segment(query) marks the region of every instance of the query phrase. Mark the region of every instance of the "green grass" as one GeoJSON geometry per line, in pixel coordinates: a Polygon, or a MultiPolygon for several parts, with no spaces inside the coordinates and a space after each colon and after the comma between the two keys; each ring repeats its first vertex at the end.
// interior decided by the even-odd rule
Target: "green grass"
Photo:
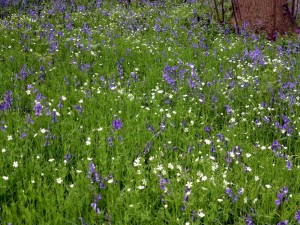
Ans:
{"type": "Polygon", "coordinates": [[[299,141],[299,46],[297,37],[284,37],[273,43],[248,33],[238,36],[228,27],[221,27],[210,19],[210,6],[204,1],[191,4],[178,4],[167,2],[165,6],[135,3],[128,7],[112,2],[105,2],[97,10],[92,2],[85,10],[67,5],[63,13],[58,3],[51,6],[46,4],[39,17],[30,11],[35,5],[28,6],[28,11],[14,12],[0,21],[0,161],[0,224],[133,224],[247,224],[246,220],[250,215],[254,224],[276,224],[287,219],[290,224],[296,224],[295,214],[300,210],[299,141]],[[278,207],[275,202],[284,186],[289,190],[278,207]],[[43,106],[41,115],[34,110],[38,101],[43,106]],[[10,90],[13,98],[10,105],[5,104],[10,90]],[[115,127],[113,122],[119,118],[123,126],[115,127]],[[95,203],[99,213],[92,208],[91,203],[95,203]],[[102,199],[95,200],[100,194],[102,199]]]}

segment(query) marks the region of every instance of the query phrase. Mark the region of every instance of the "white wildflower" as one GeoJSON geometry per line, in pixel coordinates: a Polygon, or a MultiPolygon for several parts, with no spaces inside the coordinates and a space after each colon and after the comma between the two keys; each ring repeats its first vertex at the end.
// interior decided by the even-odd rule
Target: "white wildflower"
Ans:
{"type": "Polygon", "coordinates": [[[193,183],[188,181],[186,185],[186,187],[191,188],[193,185],[193,183]]]}
{"type": "Polygon", "coordinates": [[[168,163],[168,168],[172,170],[174,169],[174,165],[172,163],[168,163]]]}
{"type": "Polygon", "coordinates": [[[140,157],[136,158],[133,164],[136,168],[137,167],[141,166],[140,159],[140,157]]]}
{"type": "Polygon", "coordinates": [[[59,184],[61,184],[63,181],[60,177],[56,179],[56,182],[59,184]]]}
{"type": "Polygon", "coordinates": [[[202,209],[199,209],[198,213],[197,213],[200,218],[202,218],[206,215],[205,214],[202,209]]]}
{"type": "Polygon", "coordinates": [[[47,130],[43,128],[41,128],[40,131],[41,133],[45,133],[47,130]]]}

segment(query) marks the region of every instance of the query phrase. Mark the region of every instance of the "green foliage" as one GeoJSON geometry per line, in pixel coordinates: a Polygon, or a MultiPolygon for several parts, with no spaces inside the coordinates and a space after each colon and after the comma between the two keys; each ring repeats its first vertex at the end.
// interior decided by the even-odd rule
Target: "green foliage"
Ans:
{"type": "Polygon", "coordinates": [[[212,7],[203,0],[192,4],[169,1],[165,2],[165,6],[147,3],[127,6],[111,1],[105,1],[97,10],[95,1],[77,2],[77,6],[89,4],[86,8],[68,6],[62,12],[59,4],[54,5],[46,4],[40,15],[32,13],[33,2],[29,2],[28,11],[14,13],[0,22],[0,183],[0,223],[27,224],[87,224],[243,224],[250,215],[255,224],[276,224],[280,221],[289,220],[293,225],[299,204],[299,159],[298,155],[299,137],[299,65],[298,61],[299,45],[296,39],[286,37],[274,43],[253,34],[245,33],[238,37],[230,27],[219,26],[209,12],[212,7]],[[288,195],[283,197],[279,206],[274,203],[283,187],[288,187],[288,195]],[[12,94],[12,99],[7,95],[9,90],[12,94]],[[41,113],[37,108],[40,103],[41,113]]]}

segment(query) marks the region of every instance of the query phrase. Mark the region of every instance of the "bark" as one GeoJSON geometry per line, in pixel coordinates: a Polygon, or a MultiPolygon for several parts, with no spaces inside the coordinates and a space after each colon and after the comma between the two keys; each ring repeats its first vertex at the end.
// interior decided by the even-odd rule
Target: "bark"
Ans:
{"type": "Polygon", "coordinates": [[[283,35],[290,32],[296,32],[298,28],[296,23],[295,16],[295,11],[292,13],[288,5],[287,0],[232,0],[233,6],[233,13],[234,17],[232,21],[234,20],[236,26],[238,24],[240,30],[244,24],[247,24],[250,29],[257,33],[265,33],[272,39],[276,38],[277,34],[283,35]]]}

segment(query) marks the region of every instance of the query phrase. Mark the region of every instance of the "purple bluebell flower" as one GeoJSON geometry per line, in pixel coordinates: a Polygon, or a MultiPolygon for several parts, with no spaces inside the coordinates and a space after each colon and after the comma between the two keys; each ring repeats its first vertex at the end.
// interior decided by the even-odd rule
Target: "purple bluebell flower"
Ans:
{"type": "Polygon", "coordinates": [[[292,164],[287,155],[286,157],[286,168],[289,170],[293,169],[292,168],[292,164]]]}
{"type": "Polygon", "coordinates": [[[59,47],[59,46],[57,41],[56,41],[52,43],[51,43],[49,47],[49,52],[50,54],[54,54],[56,50],[57,51],[59,47]]]}
{"type": "Polygon", "coordinates": [[[281,149],[281,146],[277,140],[274,140],[272,144],[271,149],[275,152],[277,152],[278,149],[281,149]]]}
{"type": "Polygon", "coordinates": [[[106,212],[106,219],[109,224],[111,224],[111,221],[110,223],[111,219],[111,218],[108,212],[106,212]]]}
{"type": "Polygon", "coordinates": [[[197,87],[197,83],[191,78],[188,78],[188,83],[191,89],[193,89],[197,87]]]}
{"type": "Polygon", "coordinates": [[[4,111],[10,109],[12,104],[13,99],[12,94],[12,92],[11,91],[7,91],[4,95],[3,101],[0,101],[0,111],[4,111]]]}
{"type": "Polygon", "coordinates": [[[41,93],[38,92],[36,95],[36,96],[35,100],[38,101],[42,99],[42,97],[41,93]]]}
{"type": "Polygon", "coordinates": [[[24,65],[21,70],[20,73],[24,80],[26,79],[27,75],[26,69],[26,65],[24,65]]]}
{"type": "Polygon", "coordinates": [[[160,183],[159,183],[161,190],[164,190],[162,191],[166,190],[166,184],[170,184],[170,181],[162,177],[160,179],[160,183]]]}
{"type": "Polygon", "coordinates": [[[82,225],[87,225],[87,224],[84,218],[79,217],[79,221],[80,220],[82,225]]]}
{"type": "Polygon", "coordinates": [[[254,223],[253,223],[251,215],[248,214],[246,218],[246,222],[245,220],[246,224],[247,225],[254,225],[254,223]]]}
{"type": "Polygon", "coordinates": [[[69,77],[67,75],[64,79],[64,80],[67,86],[68,85],[70,84],[69,79],[69,77]]]}
{"type": "Polygon", "coordinates": [[[41,102],[36,102],[36,104],[34,108],[34,109],[36,116],[37,117],[41,116],[42,112],[42,110],[43,106],[39,103],[41,102]]]}
{"type": "Polygon", "coordinates": [[[231,157],[230,152],[227,152],[226,155],[225,160],[228,165],[229,165],[233,162],[233,158],[231,157]]]}
{"type": "Polygon", "coordinates": [[[46,147],[50,145],[50,135],[48,132],[47,135],[45,137],[44,147],[46,147]]]}
{"type": "Polygon", "coordinates": [[[190,195],[186,194],[183,200],[183,203],[187,202],[189,197],[189,196],[190,195]]]}
{"type": "Polygon", "coordinates": [[[100,210],[97,206],[97,204],[93,202],[92,204],[91,202],[91,206],[96,213],[99,214],[100,214],[101,211],[100,210]]]}
{"type": "Polygon", "coordinates": [[[233,202],[236,202],[241,195],[242,195],[244,190],[241,188],[239,188],[237,195],[234,196],[233,202]]]}
{"type": "Polygon", "coordinates": [[[288,200],[288,195],[287,197],[288,192],[288,188],[286,187],[282,187],[280,191],[280,192],[277,193],[277,200],[276,198],[275,203],[278,206],[280,206],[284,200],[285,201],[287,202],[288,200]]]}
{"type": "Polygon", "coordinates": [[[227,188],[225,191],[226,194],[231,198],[233,195],[233,193],[231,188],[227,188]]]}
{"type": "Polygon", "coordinates": [[[64,107],[63,106],[62,102],[62,100],[63,102],[62,97],[60,97],[59,103],[57,107],[60,109],[64,107]]]}
{"type": "Polygon", "coordinates": [[[78,114],[82,114],[84,110],[83,109],[80,105],[75,105],[74,108],[80,113],[78,114]]]}
{"type": "Polygon", "coordinates": [[[241,195],[242,195],[244,190],[241,188],[239,188],[237,193],[234,197],[234,194],[231,188],[227,188],[225,191],[225,192],[229,197],[230,198],[234,201],[232,202],[236,202],[241,195]]]}
{"type": "Polygon", "coordinates": [[[191,152],[194,148],[194,147],[189,145],[187,151],[188,154],[192,153],[191,152]]]}
{"type": "Polygon", "coordinates": [[[92,161],[89,166],[88,177],[91,181],[93,184],[96,180],[96,182],[100,182],[100,180],[101,180],[99,175],[97,171],[94,163],[92,161]]]}
{"type": "Polygon", "coordinates": [[[212,127],[210,126],[206,126],[205,125],[204,130],[206,133],[210,133],[212,129],[212,127]]]}
{"type": "Polygon", "coordinates": [[[96,195],[98,194],[94,194],[94,202],[97,203],[98,203],[98,201],[102,199],[102,195],[100,194],[96,195]]]}
{"type": "Polygon", "coordinates": [[[101,188],[99,189],[103,189],[107,187],[106,186],[103,181],[100,181],[99,187],[101,188]]]}
{"type": "Polygon", "coordinates": [[[153,127],[152,125],[147,125],[146,129],[149,131],[150,131],[154,134],[156,134],[157,133],[153,127]]]}
{"type": "Polygon", "coordinates": [[[261,129],[261,123],[256,117],[255,122],[259,129],[260,127],[261,129]]]}
{"type": "Polygon", "coordinates": [[[136,84],[138,81],[138,74],[137,74],[134,72],[131,73],[132,78],[136,84]]]}
{"type": "Polygon", "coordinates": [[[22,139],[26,137],[27,135],[26,131],[25,133],[24,131],[21,135],[21,137],[22,139]]]}
{"type": "Polygon", "coordinates": [[[220,133],[218,134],[217,135],[220,141],[223,141],[223,137],[224,138],[222,134],[220,133]]]}
{"type": "Polygon", "coordinates": [[[117,118],[114,118],[112,123],[113,127],[115,130],[119,130],[122,126],[123,125],[120,118],[116,119],[117,118]]]}
{"type": "Polygon", "coordinates": [[[90,67],[91,66],[90,63],[86,63],[88,64],[81,64],[81,70],[84,71],[88,70],[90,67]]]}
{"type": "Polygon", "coordinates": [[[150,152],[152,145],[152,143],[148,141],[145,146],[144,148],[144,152],[143,152],[145,155],[150,152]]]}
{"type": "Polygon", "coordinates": [[[160,125],[160,130],[162,131],[166,130],[166,126],[165,123],[166,125],[165,121],[162,121],[160,125]]]}
{"type": "Polygon", "coordinates": [[[117,68],[119,75],[120,79],[123,79],[124,71],[122,64],[120,61],[117,61],[117,68]]]}
{"type": "Polygon", "coordinates": [[[177,86],[176,82],[172,77],[172,75],[171,77],[172,73],[176,71],[176,68],[173,67],[172,69],[171,67],[167,65],[168,66],[165,66],[163,74],[163,78],[164,78],[166,82],[172,86],[173,86],[173,87],[175,91],[177,90],[177,86]]]}
{"type": "Polygon", "coordinates": [[[113,145],[113,137],[111,136],[110,135],[107,139],[108,142],[110,147],[113,145]]]}
{"type": "Polygon", "coordinates": [[[299,225],[300,223],[300,210],[298,210],[295,215],[295,219],[299,225]]]}
{"type": "Polygon", "coordinates": [[[216,157],[217,154],[216,149],[212,143],[211,150],[211,152],[214,157],[216,157]]]}
{"type": "Polygon", "coordinates": [[[288,220],[284,220],[286,221],[281,221],[276,224],[278,225],[288,225],[288,220]]]}
{"type": "Polygon", "coordinates": [[[103,3],[103,0],[96,0],[96,7],[97,9],[101,7],[103,3]]]}
{"type": "Polygon", "coordinates": [[[68,163],[71,158],[71,154],[68,152],[64,157],[66,163],[68,163]]]}
{"type": "Polygon", "coordinates": [[[49,107],[46,107],[44,110],[46,116],[50,116],[51,115],[51,111],[50,111],[49,107]]]}
{"type": "Polygon", "coordinates": [[[90,30],[91,30],[88,26],[86,22],[84,22],[83,28],[81,30],[82,33],[86,33],[84,34],[90,35],[90,30]]]}
{"type": "Polygon", "coordinates": [[[264,116],[263,119],[265,123],[270,123],[271,121],[271,117],[269,116],[264,116]]]}
{"type": "Polygon", "coordinates": [[[52,115],[52,119],[51,123],[55,123],[58,122],[57,115],[56,111],[53,111],[52,115]]]}
{"type": "Polygon", "coordinates": [[[232,115],[233,111],[231,107],[229,105],[225,105],[225,108],[228,115],[232,115]]]}
{"type": "Polygon", "coordinates": [[[66,28],[68,31],[72,31],[73,27],[73,23],[69,21],[66,27],[66,28]]]}

